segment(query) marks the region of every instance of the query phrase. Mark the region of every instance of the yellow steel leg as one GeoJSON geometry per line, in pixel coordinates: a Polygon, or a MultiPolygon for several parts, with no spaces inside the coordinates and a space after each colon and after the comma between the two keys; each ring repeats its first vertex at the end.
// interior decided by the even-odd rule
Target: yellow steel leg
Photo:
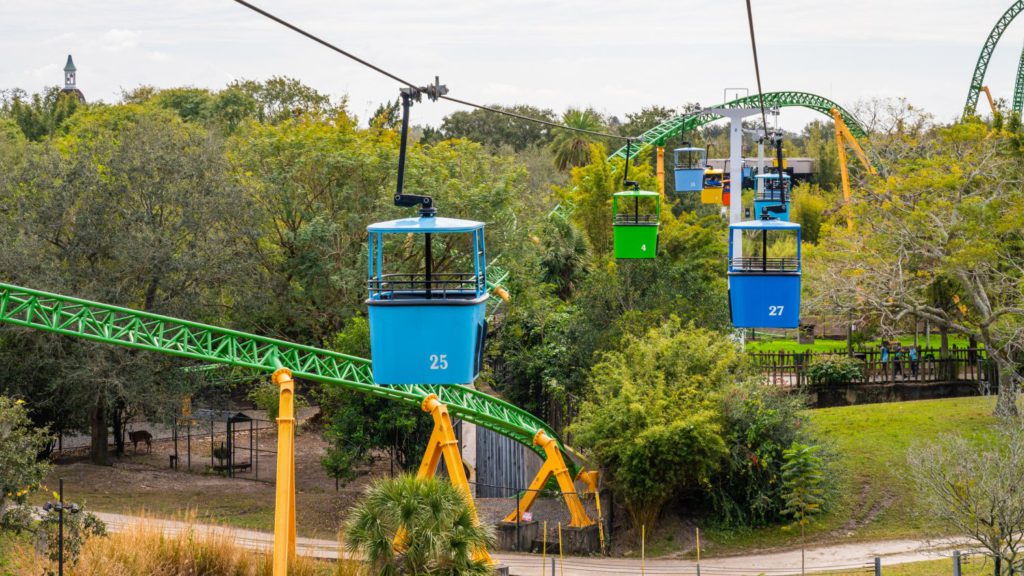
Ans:
{"type": "MultiPolygon", "coordinates": [[[[847,157],[843,135],[841,129],[837,126],[835,131],[836,135],[837,149],[841,179],[841,183],[846,211],[846,221],[847,229],[853,231],[853,224],[851,200],[852,198],[847,157]]],[[[837,111],[835,116],[839,117],[837,111]]]]}
{"type": "MultiPolygon", "coordinates": [[[[416,476],[419,480],[434,476],[441,460],[443,457],[448,473],[450,482],[465,493],[473,513],[474,520],[477,520],[475,507],[458,446],[458,442],[447,408],[435,394],[431,394],[422,401],[422,409],[432,415],[434,426],[424,456],[416,476]]],[[[474,550],[474,559],[492,561],[487,549],[474,550]]],[[[396,546],[401,547],[405,537],[404,531],[400,531],[396,538],[396,546]]]]}
{"type": "Polygon", "coordinates": [[[593,525],[594,521],[588,516],[576,490],[572,479],[556,441],[547,435],[544,430],[538,430],[533,439],[534,444],[543,448],[546,455],[545,462],[531,483],[525,495],[521,498],[518,509],[506,516],[504,520],[508,522],[515,522],[522,519],[522,514],[530,509],[538,497],[540,492],[551,476],[555,477],[571,516],[570,527],[583,527],[593,525]]]}
{"type": "Polygon", "coordinates": [[[583,481],[586,487],[584,493],[587,495],[593,495],[595,499],[596,511],[598,516],[597,521],[601,549],[604,550],[605,546],[604,524],[602,514],[600,493],[598,484],[599,478],[599,472],[581,470],[577,476],[577,480],[583,481]]]}
{"type": "Polygon", "coordinates": [[[272,380],[280,389],[279,415],[277,419],[278,425],[278,446],[276,480],[275,525],[273,559],[273,576],[287,576],[289,563],[294,559],[296,547],[295,538],[295,486],[294,463],[294,382],[291,376],[291,371],[285,368],[280,368],[273,373],[272,380]]]}
{"type": "Polygon", "coordinates": [[[656,153],[656,174],[658,182],[658,190],[661,195],[664,196],[665,190],[665,178],[664,155],[664,146],[658,146],[656,153]]]}

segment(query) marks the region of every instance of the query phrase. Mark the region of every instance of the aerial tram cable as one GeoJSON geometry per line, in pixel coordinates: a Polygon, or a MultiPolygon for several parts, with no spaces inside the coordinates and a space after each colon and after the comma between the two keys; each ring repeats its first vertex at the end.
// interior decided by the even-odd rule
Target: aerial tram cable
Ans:
{"type": "Polygon", "coordinates": [[[769,138],[766,115],[761,78],[759,67],[759,61],[752,13],[751,0],[746,0],[746,7],[748,19],[748,25],[751,42],[755,72],[758,90],[758,98],[761,112],[765,138],[769,138]]]}
{"type": "MultiPolygon", "coordinates": [[[[801,277],[801,226],[778,217],[788,213],[787,193],[782,150],[781,129],[776,136],[770,139],[776,146],[778,181],[778,203],[765,203],[754,221],[732,223],[729,227],[728,271],[730,316],[733,326],[737,328],[798,328],[800,319],[801,277]],[[793,237],[796,247],[795,257],[783,257],[769,258],[768,233],[793,237]],[[746,256],[744,248],[744,237],[748,231],[759,240],[760,255],[746,256]]],[[[765,138],[769,138],[752,11],[751,0],[746,0],[747,15],[765,138]]],[[[755,209],[759,205],[755,195],[755,209]]],[[[772,197],[762,200],[776,200],[772,197]]]]}
{"type": "Polygon", "coordinates": [[[306,37],[367,67],[379,73],[411,88],[415,88],[415,84],[393,74],[315,35],[291,23],[244,0],[233,0],[237,3],[306,37]]]}
{"type": "MultiPolygon", "coordinates": [[[[413,83],[365,60],[312,33],[244,0],[232,0],[235,2],[281,25],[371,69],[415,91],[422,90],[413,83]]],[[[600,137],[622,140],[638,139],[639,138],[572,127],[561,123],[553,122],[467,101],[442,94],[439,94],[431,100],[441,99],[466,106],[547,126],[600,137]]]]}
{"type": "Polygon", "coordinates": [[[755,33],[752,11],[751,0],[746,0],[746,7],[748,19],[748,24],[751,42],[758,92],[758,99],[762,116],[763,126],[765,134],[765,138],[770,141],[774,141],[776,145],[776,153],[779,175],[779,189],[781,192],[782,203],[786,202],[783,179],[782,135],[780,131],[775,137],[771,137],[768,132],[766,112],[764,101],[755,33]]]}

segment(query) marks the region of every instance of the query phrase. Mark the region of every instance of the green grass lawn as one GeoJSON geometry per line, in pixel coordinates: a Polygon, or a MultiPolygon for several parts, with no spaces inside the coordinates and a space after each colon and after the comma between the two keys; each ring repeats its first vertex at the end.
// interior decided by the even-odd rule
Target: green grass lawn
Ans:
{"type": "MultiPolygon", "coordinates": [[[[818,519],[809,532],[809,542],[820,544],[829,542],[899,538],[922,538],[946,533],[942,527],[915,514],[915,491],[906,469],[907,448],[919,443],[931,441],[948,432],[984,433],[995,421],[991,414],[995,401],[993,396],[851,406],[807,411],[811,425],[837,456],[836,471],[839,493],[833,509],[818,519]]],[[[793,545],[795,541],[793,533],[774,527],[738,533],[708,529],[708,552],[736,552],[750,548],[793,545]]]]}
{"type": "MultiPolygon", "coordinates": [[[[845,352],[847,348],[846,340],[832,340],[818,339],[812,344],[798,344],[795,339],[769,338],[770,339],[747,340],[745,348],[747,352],[805,352],[809,351],[816,352],[845,352]]],[[[968,346],[968,339],[961,335],[950,335],[949,340],[949,345],[964,348],[968,346]]],[[[871,341],[855,345],[855,348],[860,347],[878,348],[881,344],[881,338],[871,341]]],[[[910,346],[914,344],[914,335],[903,335],[898,339],[903,346],[910,346]]],[[[938,334],[932,334],[931,342],[932,348],[938,348],[940,342],[938,334]]],[[[922,333],[917,340],[920,347],[927,347],[927,342],[922,333]]]]}

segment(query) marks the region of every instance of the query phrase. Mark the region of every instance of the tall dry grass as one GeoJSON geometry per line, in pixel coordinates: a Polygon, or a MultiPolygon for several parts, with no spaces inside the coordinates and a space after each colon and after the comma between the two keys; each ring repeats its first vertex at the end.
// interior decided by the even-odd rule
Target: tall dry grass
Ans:
{"type": "MultiPolygon", "coordinates": [[[[135,525],[105,537],[93,538],[84,543],[78,562],[64,572],[69,576],[272,576],[271,558],[268,554],[239,547],[227,529],[197,528],[192,519],[186,519],[184,530],[171,534],[165,533],[160,525],[143,518],[135,525]]],[[[334,562],[298,557],[291,564],[290,575],[295,576],[365,576],[365,569],[361,562],[349,561],[334,562]]],[[[11,568],[16,576],[37,576],[56,571],[56,566],[36,553],[31,547],[25,546],[15,551],[11,568]]]]}

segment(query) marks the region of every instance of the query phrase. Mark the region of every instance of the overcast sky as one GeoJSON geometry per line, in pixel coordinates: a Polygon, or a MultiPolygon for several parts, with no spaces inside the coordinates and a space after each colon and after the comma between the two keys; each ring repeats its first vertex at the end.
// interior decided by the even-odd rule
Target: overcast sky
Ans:
{"type": "MultiPolygon", "coordinates": [[[[253,0],[256,4],[406,78],[426,84],[438,74],[454,96],[484,103],[527,103],[560,111],[569,106],[591,106],[615,116],[650,105],[678,106],[686,102],[721,103],[724,88],[756,88],[743,0],[649,0],[642,2],[591,0],[389,0],[253,0]]],[[[78,67],[78,85],[89,100],[116,101],[122,90],[142,85],[221,88],[232,80],[289,75],[337,98],[347,94],[351,110],[364,120],[380,101],[396,98],[398,85],[228,0],[0,0],[0,88],[20,87],[31,92],[60,83],[66,56],[71,52],[78,67]]],[[[982,42],[1011,0],[753,0],[765,91],[800,90],[831,97],[846,107],[871,97],[904,97],[946,121],[959,114],[982,42]]],[[[996,97],[1011,99],[1017,64],[1024,38],[1024,17],[1004,34],[985,79],[996,97]]],[[[425,103],[414,108],[414,123],[435,123],[458,107],[448,103],[425,103]]],[[[795,129],[816,116],[813,112],[785,111],[781,121],[785,128],[795,129]]]]}

